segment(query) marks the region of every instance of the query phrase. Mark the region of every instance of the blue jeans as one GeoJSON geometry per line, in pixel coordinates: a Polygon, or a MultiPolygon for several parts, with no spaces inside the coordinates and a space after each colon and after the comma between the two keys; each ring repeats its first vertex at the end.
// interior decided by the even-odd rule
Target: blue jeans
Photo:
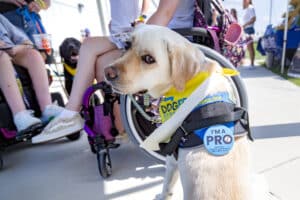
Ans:
{"type": "Polygon", "coordinates": [[[11,22],[11,23],[26,33],[26,34],[33,43],[34,43],[33,34],[37,34],[37,32],[35,24],[30,22],[25,21],[25,20],[22,16],[18,14],[16,10],[12,10],[14,11],[10,11],[2,14],[11,22]]]}
{"type": "Polygon", "coordinates": [[[255,29],[252,27],[247,27],[249,28],[245,28],[244,31],[246,34],[251,35],[255,33],[255,29]]]}

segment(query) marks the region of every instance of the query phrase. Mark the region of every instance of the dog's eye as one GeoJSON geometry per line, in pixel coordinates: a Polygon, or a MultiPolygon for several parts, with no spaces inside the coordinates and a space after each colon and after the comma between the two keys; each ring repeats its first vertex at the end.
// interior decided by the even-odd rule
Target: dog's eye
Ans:
{"type": "Polygon", "coordinates": [[[145,63],[150,64],[154,63],[155,61],[155,60],[152,56],[147,54],[148,55],[145,55],[141,56],[141,58],[145,63]]]}

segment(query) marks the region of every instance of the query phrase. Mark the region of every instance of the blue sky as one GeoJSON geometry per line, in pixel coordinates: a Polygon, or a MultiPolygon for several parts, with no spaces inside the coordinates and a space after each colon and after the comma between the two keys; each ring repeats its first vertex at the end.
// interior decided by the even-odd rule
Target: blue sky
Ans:
{"type": "MultiPolygon", "coordinates": [[[[281,17],[284,12],[285,12],[287,3],[288,0],[252,0],[254,6],[256,11],[257,18],[256,22],[255,27],[258,33],[259,34],[263,34],[264,31],[266,27],[269,23],[270,15],[270,9],[271,1],[272,1],[271,22],[273,24],[277,24],[281,22],[281,17]]],[[[239,21],[242,21],[242,0],[224,0],[223,3],[224,6],[229,9],[232,8],[236,8],[238,11],[239,21]]]]}

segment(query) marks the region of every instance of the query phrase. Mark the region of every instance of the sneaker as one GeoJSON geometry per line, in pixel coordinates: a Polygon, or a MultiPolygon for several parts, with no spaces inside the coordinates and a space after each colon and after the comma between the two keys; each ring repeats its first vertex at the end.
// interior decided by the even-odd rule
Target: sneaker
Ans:
{"type": "Polygon", "coordinates": [[[119,144],[124,144],[129,142],[128,134],[126,132],[123,132],[119,133],[115,138],[115,142],[119,144]]]}
{"type": "Polygon", "coordinates": [[[33,111],[31,110],[25,110],[15,114],[13,118],[15,126],[16,126],[17,130],[16,140],[20,141],[23,140],[27,139],[36,134],[42,130],[43,125],[40,119],[33,116],[33,111]]]}
{"type": "Polygon", "coordinates": [[[42,114],[42,118],[41,118],[43,122],[47,122],[59,115],[64,109],[63,107],[58,106],[54,104],[53,104],[46,106],[46,107],[42,114]]]}
{"type": "Polygon", "coordinates": [[[79,113],[75,112],[70,115],[65,115],[63,110],[63,112],[56,117],[51,121],[49,123],[40,134],[32,138],[32,143],[40,143],[45,142],[67,136],[68,135],[72,134],[81,130],[82,130],[83,126],[83,121],[79,113]]]}

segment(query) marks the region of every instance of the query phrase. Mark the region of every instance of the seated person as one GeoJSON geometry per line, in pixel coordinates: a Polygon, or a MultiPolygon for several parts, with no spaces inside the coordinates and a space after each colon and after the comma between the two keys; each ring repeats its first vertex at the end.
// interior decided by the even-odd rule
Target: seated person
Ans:
{"type": "MultiPolygon", "coordinates": [[[[95,66],[98,55],[108,52],[117,48],[110,40],[109,37],[87,37],[82,43],[79,54],[79,60],[77,66],[77,72],[74,78],[72,89],[68,103],[65,110],[60,115],[60,117],[54,119],[41,134],[40,137],[33,137],[31,142],[37,143],[59,138],[77,131],[81,130],[83,127],[81,123],[82,119],[79,113],[82,103],[82,97],[85,91],[93,82],[95,77],[99,83],[103,80],[102,74],[98,73],[95,74],[95,66]],[[60,129],[60,122],[57,126],[56,120],[60,120],[61,117],[73,123],[66,126],[59,131],[55,130],[56,128],[60,129]]],[[[148,8],[149,0],[143,0],[141,11],[139,8],[139,0],[130,0],[131,4],[123,0],[110,0],[111,18],[109,25],[110,35],[116,35],[132,28],[131,24],[140,14],[143,15],[148,8]]],[[[120,120],[119,109],[114,109],[116,118],[115,121],[116,127],[119,133],[125,132],[120,120]]]]}
{"type": "Polygon", "coordinates": [[[22,66],[27,69],[31,78],[36,95],[42,114],[43,120],[49,120],[49,118],[57,116],[64,109],[56,105],[52,105],[47,74],[43,58],[39,52],[32,48],[33,45],[25,34],[11,24],[5,17],[0,14],[0,87],[5,97],[12,112],[14,122],[18,132],[17,135],[17,140],[21,140],[27,137],[30,131],[41,127],[42,123],[41,119],[37,118],[32,115],[33,111],[26,110],[16,79],[13,64],[16,64],[22,66]]]}
{"type": "MultiPolygon", "coordinates": [[[[112,35],[109,37],[90,37],[85,39],[80,49],[79,58],[77,66],[77,72],[74,78],[73,84],[68,104],[66,105],[66,109],[57,117],[48,124],[40,135],[33,137],[32,142],[35,143],[43,142],[68,135],[78,131],[82,129],[81,118],[79,111],[82,104],[82,97],[85,91],[92,83],[95,77],[98,82],[103,81],[104,68],[122,55],[122,50],[124,47],[124,40],[129,37],[130,33],[123,32],[127,25],[127,30],[130,29],[130,22],[137,18],[137,14],[133,19],[128,16],[133,16],[133,12],[129,5],[136,5],[137,0],[133,1],[135,3],[130,4],[126,1],[122,0],[111,0],[111,9],[112,17],[111,28],[114,28],[114,22],[118,23],[117,18],[123,22],[122,26],[115,27],[118,31],[111,30],[112,35]],[[74,123],[66,125],[65,121],[71,121],[74,123]]],[[[160,0],[159,5],[155,13],[150,18],[146,23],[170,27],[171,28],[188,28],[193,26],[193,22],[194,0],[160,0]]],[[[120,109],[114,109],[116,127],[120,133],[124,131],[121,120],[120,109]]]]}
{"type": "Polygon", "coordinates": [[[36,25],[33,21],[26,21],[26,23],[24,23],[25,21],[24,16],[23,16],[18,13],[18,9],[23,7],[24,6],[28,6],[29,11],[37,14],[43,9],[48,9],[50,6],[51,1],[49,0],[40,0],[36,1],[32,0],[4,0],[0,1],[0,13],[4,15],[12,24],[24,31],[32,42],[34,42],[33,36],[31,35],[36,34],[38,34],[37,30],[36,25]]]}

